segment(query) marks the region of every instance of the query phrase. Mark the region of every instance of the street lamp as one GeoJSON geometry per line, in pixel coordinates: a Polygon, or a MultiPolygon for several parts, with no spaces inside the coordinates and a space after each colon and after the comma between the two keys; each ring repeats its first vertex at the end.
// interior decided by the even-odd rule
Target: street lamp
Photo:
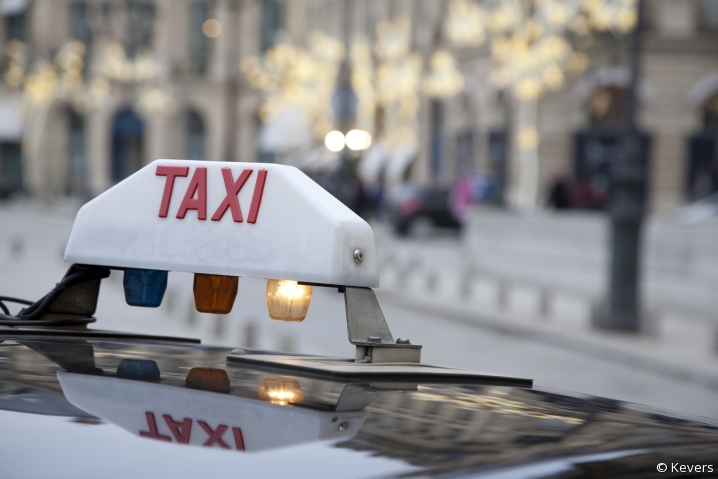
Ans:
{"type": "Polygon", "coordinates": [[[611,209],[611,255],[609,283],[609,302],[607,310],[599,319],[599,326],[604,329],[638,332],[640,328],[639,275],[640,247],[645,198],[646,178],[647,174],[641,137],[637,127],[636,120],[640,66],[641,40],[644,24],[644,0],[638,0],[637,9],[637,22],[631,38],[630,59],[631,79],[626,95],[626,103],[624,111],[624,129],[620,154],[613,173],[614,187],[611,209]]]}

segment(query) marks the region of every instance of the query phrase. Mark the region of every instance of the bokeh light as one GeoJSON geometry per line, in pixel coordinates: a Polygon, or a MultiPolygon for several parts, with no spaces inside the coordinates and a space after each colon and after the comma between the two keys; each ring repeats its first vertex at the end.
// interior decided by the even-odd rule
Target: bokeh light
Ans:
{"type": "Polygon", "coordinates": [[[335,130],[329,132],[325,137],[325,145],[330,151],[335,152],[339,152],[344,148],[345,144],[345,138],[342,132],[335,130]]]}
{"type": "Polygon", "coordinates": [[[346,146],[350,149],[355,151],[364,150],[368,148],[371,144],[371,135],[367,132],[362,130],[354,129],[347,133],[346,138],[346,146]]]}
{"type": "Polygon", "coordinates": [[[202,31],[204,35],[210,38],[214,38],[218,37],[221,33],[222,29],[221,25],[219,21],[215,19],[208,19],[203,23],[202,27],[202,31]]]}

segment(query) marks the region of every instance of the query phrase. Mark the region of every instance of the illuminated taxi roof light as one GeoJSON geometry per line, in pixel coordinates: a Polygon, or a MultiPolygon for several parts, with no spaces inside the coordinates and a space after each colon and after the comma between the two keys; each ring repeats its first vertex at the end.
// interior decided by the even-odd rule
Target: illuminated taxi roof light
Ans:
{"type": "Polygon", "coordinates": [[[205,313],[220,314],[230,314],[238,291],[238,278],[234,276],[219,275],[199,274],[199,273],[194,275],[193,289],[195,304],[197,311],[205,313]]]}
{"type": "Polygon", "coordinates": [[[295,322],[299,322],[304,320],[307,314],[312,298],[312,286],[306,285],[300,285],[297,281],[287,280],[275,280],[271,279],[267,281],[266,296],[269,315],[272,319],[295,322]]]}
{"type": "Polygon", "coordinates": [[[277,164],[175,160],[156,160],[83,206],[77,214],[65,254],[65,261],[78,264],[163,271],[178,271],[217,275],[286,279],[310,283],[364,287],[379,286],[379,271],[373,232],[367,223],[302,172],[294,167],[277,164]],[[357,249],[363,252],[363,262],[355,262],[353,254],[357,249]]]}
{"type": "Polygon", "coordinates": [[[298,381],[284,378],[268,378],[263,381],[258,390],[258,398],[274,404],[282,405],[295,404],[301,404],[304,400],[304,394],[298,381]]]}

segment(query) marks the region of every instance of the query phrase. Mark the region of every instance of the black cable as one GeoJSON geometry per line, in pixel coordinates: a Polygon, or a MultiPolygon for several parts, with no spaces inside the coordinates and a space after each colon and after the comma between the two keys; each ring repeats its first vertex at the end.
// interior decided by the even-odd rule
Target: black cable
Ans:
{"type": "Polygon", "coordinates": [[[95,267],[80,270],[65,276],[50,292],[34,303],[23,299],[0,296],[0,307],[7,314],[0,314],[0,325],[11,326],[34,325],[54,325],[59,326],[88,324],[97,320],[92,317],[68,319],[39,320],[39,319],[58,296],[72,286],[86,282],[109,277],[110,269],[101,267],[95,267]],[[29,307],[23,309],[15,316],[11,316],[7,308],[2,301],[12,302],[29,305],[29,307]]]}
{"type": "Polygon", "coordinates": [[[69,288],[78,284],[90,281],[109,277],[110,270],[106,268],[88,268],[76,272],[66,276],[45,296],[27,308],[20,311],[18,317],[22,319],[35,320],[40,317],[55,299],[63,292],[69,288]]]}
{"type": "Polygon", "coordinates": [[[33,302],[32,301],[19,298],[12,297],[6,296],[0,296],[0,301],[5,301],[22,304],[29,305],[33,304],[33,302]]]}
{"type": "Polygon", "coordinates": [[[5,302],[18,303],[20,304],[31,305],[34,303],[28,300],[12,297],[4,296],[0,296],[0,307],[6,315],[11,315],[10,311],[4,303],[5,302]]]}

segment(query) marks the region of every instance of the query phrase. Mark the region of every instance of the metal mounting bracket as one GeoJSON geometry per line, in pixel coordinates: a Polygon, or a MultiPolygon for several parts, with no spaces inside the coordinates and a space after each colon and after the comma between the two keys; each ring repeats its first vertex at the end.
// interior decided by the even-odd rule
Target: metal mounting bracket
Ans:
{"type": "Polygon", "coordinates": [[[397,362],[420,363],[421,346],[411,344],[409,340],[400,338],[394,340],[375,294],[371,288],[365,287],[347,287],[340,287],[340,292],[344,292],[348,335],[350,343],[356,346],[355,362],[378,363],[397,362]]]}

